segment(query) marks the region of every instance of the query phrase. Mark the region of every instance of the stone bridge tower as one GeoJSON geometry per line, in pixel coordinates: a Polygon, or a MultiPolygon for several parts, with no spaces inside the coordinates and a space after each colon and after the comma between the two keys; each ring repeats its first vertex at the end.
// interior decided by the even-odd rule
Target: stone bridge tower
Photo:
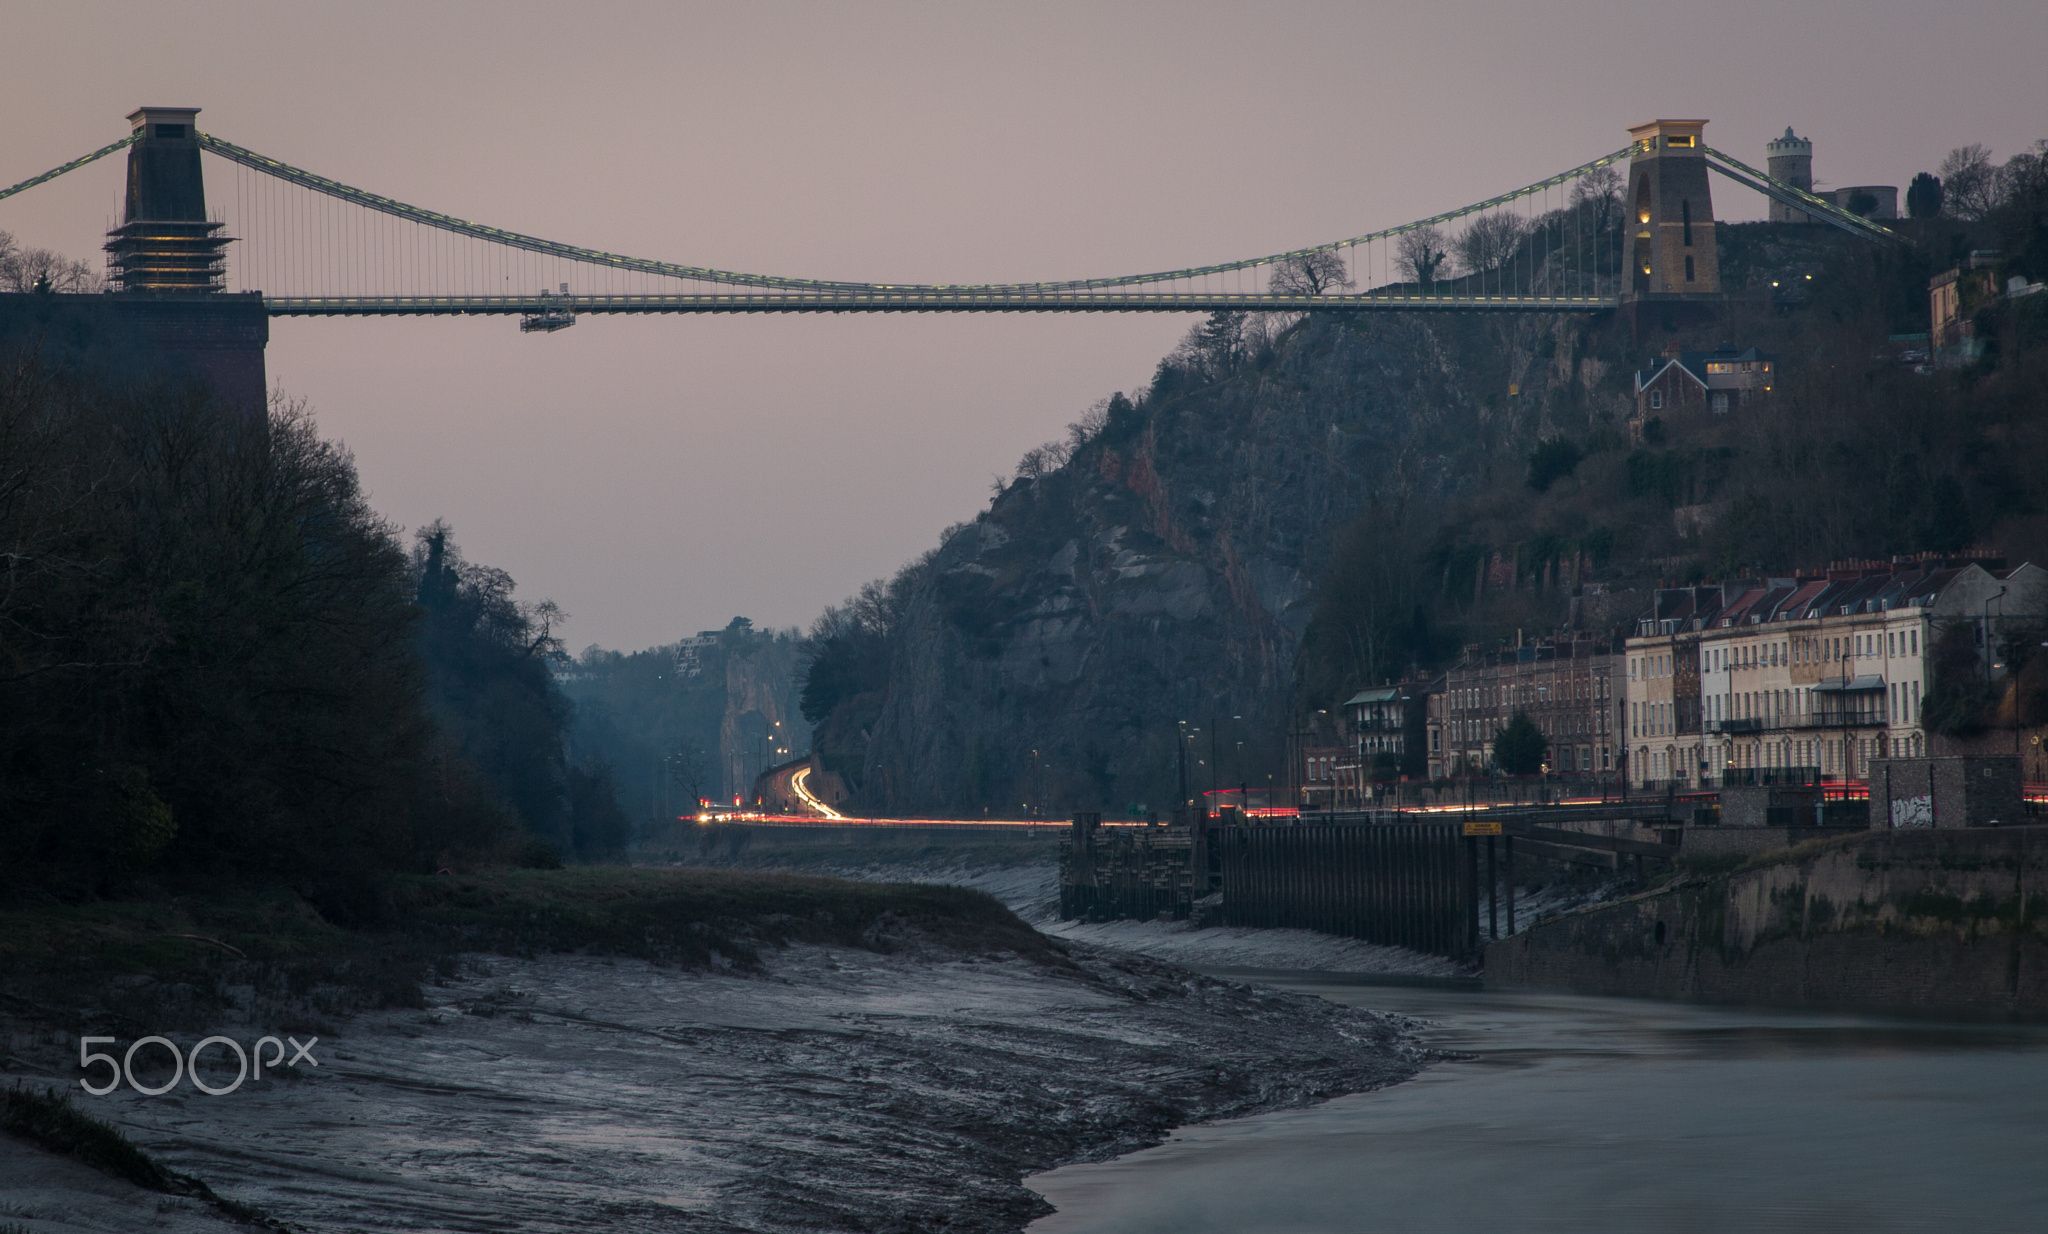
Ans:
{"type": "Polygon", "coordinates": [[[150,293],[217,293],[224,289],[226,240],[222,224],[207,217],[195,108],[144,107],[128,115],[136,139],[129,149],[123,223],[108,234],[109,276],[117,291],[150,293]]]}
{"type": "Polygon", "coordinates": [[[195,107],[142,107],[127,116],[136,139],[129,148],[123,221],[106,236],[111,296],[99,297],[122,356],[146,369],[205,382],[223,404],[262,424],[268,403],[265,358],[269,321],[260,292],[226,292],[228,235],[207,210],[195,107]]]}
{"type": "Polygon", "coordinates": [[[1625,209],[1631,237],[1628,249],[1631,276],[1625,298],[1637,301],[1719,299],[1721,288],[1714,221],[1703,140],[1704,119],[1660,119],[1630,129],[1633,144],[1625,209]]]}

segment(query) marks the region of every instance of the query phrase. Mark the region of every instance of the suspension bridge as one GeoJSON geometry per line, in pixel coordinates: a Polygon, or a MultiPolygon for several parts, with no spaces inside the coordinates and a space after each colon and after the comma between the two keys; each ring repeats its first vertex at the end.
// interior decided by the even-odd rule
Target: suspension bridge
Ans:
{"type": "Polygon", "coordinates": [[[623,254],[537,237],[445,214],[354,187],[199,130],[193,108],[142,108],[130,115],[131,132],[120,140],[0,191],[0,202],[126,150],[128,162],[124,217],[106,240],[108,291],[144,297],[256,296],[270,317],[514,315],[527,331],[556,331],[585,314],[931,312],[1297,312],[1426,311],[1591,313],[1631,300],[1710,299],[1720,294],[1708,170],[1851,234],[1886,240],[1890,231],[1704,145],[1703,120],[1660,120],[1630,130],[1630,144],[1485,200],[1379,230],[1277,253],[1146,273],[1007,283],[859,282],[756,274],[623,254]],[[222,169],[208,195],[202,154],[222,169]]]}

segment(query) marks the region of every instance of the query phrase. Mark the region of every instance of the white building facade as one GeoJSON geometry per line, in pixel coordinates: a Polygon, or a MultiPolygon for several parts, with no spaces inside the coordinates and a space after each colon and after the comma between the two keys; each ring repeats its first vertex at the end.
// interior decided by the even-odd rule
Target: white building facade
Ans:
{"type": "Polygon", "coordinates": [[[1627,641],[1630,783],[1638,787],[1708,787],[1718,783],[1860,779],[1874,758],[1923,756],[1929,751],[1923,706],[1934,684],[1930,667],[1935,641],[1953,626],[1965,632],[1977,650],[1974,667],[1992,681],[2001,675],[1999,632],[2014,621],[2032,620],[2048,606],[2048,572],[2029,563],[2010,570],[1971,563],[1839,569],[1822,578],[1771,579],[1747,584],[1659,592],[1657,609],[1638,622],[1638,633],[1627,641]]]}

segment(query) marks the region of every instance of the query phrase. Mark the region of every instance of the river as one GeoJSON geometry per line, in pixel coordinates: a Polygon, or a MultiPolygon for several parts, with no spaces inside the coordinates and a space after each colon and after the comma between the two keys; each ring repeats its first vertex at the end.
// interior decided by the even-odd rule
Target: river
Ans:
{"type": "Polygon", "coordinates": [[[1107,1162],[1066,1167],[1026,1180],[1059,1211],[1030,1225],[1030,1234],[1334,1234],[1339,1231],[1672,1231],[2039,1231],[2048,1224],[2048,1026],[1968,1024],[1711,1008],[1669,1003],[1383,984],[1326,975],[1238,972],[1224,974],[1432,1020],[1429,1044],[1467,1054],[1395,1087],[1298,1109],[1183,1129],[1164,1145],[1107,1162]]]}

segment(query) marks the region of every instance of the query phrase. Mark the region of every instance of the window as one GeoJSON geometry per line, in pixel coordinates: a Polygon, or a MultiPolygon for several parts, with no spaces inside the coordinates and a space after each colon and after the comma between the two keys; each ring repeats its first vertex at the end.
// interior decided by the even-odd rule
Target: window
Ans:
{"type": "MultiPolygon", "coordinates": [[[[1690,248],[1693,244],[1692,225],[1689,199],[1681,199],[1682,240],[1683,245],[1690,248]]],[[[1691,282],[1693,276],[1691,259],[1689,255],[1686,262],[1686,279],[1691,282]]]]}
{"type": "Polygon", "coordinates": [[[1648,407],[1653,410],[1658,410],[1662,409],[1664,402],[1663,390],[1654,389],[1649,392],[1648,399],[1648,407]]]}
{"type": "Polygon", "coordinates": [[[1917,630],[1909,630],[1910,650],[1909,654],[1917,656],[1919,653],[1917,630]]]}
{"type": "MultiPolygon", "coordinates": [[[[1687,254],[1684,259],[1684,279],[1688,282],[1695,281],[1695,260],[1691,254],[1687,254]]],[[[1688,239],[1686,243],[1690,243],[1688,226],[1688,239]]]]}
{"type": "Polygon", "coordinates": [[[1670,135],[1666,137],[1666,148],[1685,149],[1694,148],[1696,144],[1696,136],[1691,134],[1683,135],[1670,135]]]}
{"type": "Polygon", "coordinates": [[[184,139],[187,135],[186,125],[181,124],[174,124],[160,123],[154,126],[154,134],[157,138],[166,139],[184,139]]]}

